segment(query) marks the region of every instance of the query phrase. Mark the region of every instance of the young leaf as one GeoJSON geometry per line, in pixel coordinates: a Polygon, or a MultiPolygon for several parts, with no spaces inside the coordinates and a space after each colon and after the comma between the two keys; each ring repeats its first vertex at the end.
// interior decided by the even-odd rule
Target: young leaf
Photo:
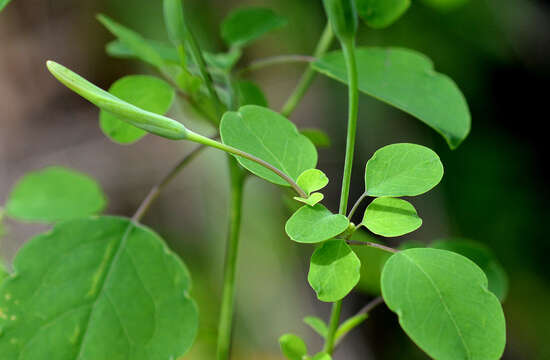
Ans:
{"type": "Polygon", "coordinates": [[[0,12],[6,7],[11,0],[0,0],[0,12]]]}
{"type": "Polygon", "coordinates": [[[307,354],[307,347],[304,341],[299,337],[293,334],[285,334],[279,338],[279,342],[283,355],[289,360],[302,360],[307,354]]]}
{"type": "Polygon", "coordinates": [[[443,166],[437,154],[430,149],[421,145],[403,143],[389,145],[377,150],[370,160],[367,162],[365,176],[366,191],[369,196],[381,197],[386,196],[398,197],[403,196],[416,196],[424,193],[430,190],[440,182],[443,176],[443,166]]]}
{"type": "MultiPolygon", "coordinates": [[[[434,129],[444,137],[452,149],[458,147],[468,134],[470,130],[471,118],[466,100],[454,82],[446,76],[436,72],[433,68],[433,63],[425,56],[414,51],[400,48],[363,48],[356,49],[356,53],[359,78],[359,89],[363,92],[400,109],[414,116],[434,129]]],[[[319,72],[346,84],[348,79],[344,56],[341,50],[324,55],[312,65],[319,72]]]]}
{"type": "Polygon", "coordinates": [[[14,218],[25,221],[48,222],[53,222],[87,216],[101,212],[106,204],[106,198],[100,186],[92,179],[86,175],[72,170],[60,167],[49,167],[42,170],[29,173],[17,182],[10,194],[6,206],[6,214],[14,218]]]}
{"type": "Polygon", "coordinates": [[[311,258],[308,280],[310,285],[315,291],[319,300],[326,302],[335,302],[344,298],[357,284],[360,278],[360,270],[361,264],[359,259],[344,240],[331,240],[325,242],[315,250],[311,258]]]}
{"type": "Polygon", "coordinates": [[[294,197],[294,199],[298,201],[306,204],[312,207],[319,203],[320,202],[324,199],[324,195],[321,193],[314,193],[309,196],[310,197],[305,198],[299,197],[294,197]]]}
{"type": "Polygon", "coordinates": [[[311,360],[332,360],[332,357],[328,354],[324,352],[321,352],[312,357],[311,360]]]}
{"type": "Polygon", "coordinates": [[[322,205],[318,204],[312,207],[310,206],[304,206],[294,213],[286,223],[285,230],[288,236],[294,241],[301,243],[317,243],[331,239],[345,231],[349,225],[349,221],[344,215],[338,214],[334,214],[322,205]]]}
{"type": "Polygon", "coordinates": [[[321,319],[317,317],[307,317],[303,319],[304,323],[305,323],[311,327],[316,333],[324,339],[327,337],[328,331],[328,327],[325,322],[321,319]]]}
{"type": "MultiPolygon", "coordinates": [[[[151,48],[160,56],[165,63],[179,64],[180,60],[178,52],[173,46],[169,46],[165,44],[151,40],[144,40],[148,45],[151,48]]],[[[113,40],[106,45],[106,53],[110,56],[117,58],[128,59],[134,59],[141,60],[139,56],[129,47],[119,40],[113,40]]]]}
{"type": "Polygon", "coordinates": [[[238,48],[234,48],[229,51],[225,53],[217,53],[203,52],[204,59],[208,66],[217,70],[223,73],[230,72],[240,59],[242,55],[242,50],[238,48]]]}
{"type": "Polygon", "coordinates": [[[237,88],[239,95],[239,103],[241,106],[248,105],[256,105],[264,107],[269,107],[268,102],[263,92],[260,87],[253,82],[249,81],[242,80],[237,82],[237,88]]]}
{"type": "Polygon", "coordinates": [[[183,48],[187,36],[186,32],[187,28],[184,17],[184,12],[182,0],[163,0],[164,19],[165,23],[168,34],[171,41],[175,46],[183,48]]]}
{"type": "MultiPolygon", "coordinates": [[[[317,152],[314,145],[304,136],[299,133],[295,125],[283,116],[269,109],[253,105],[248,105],[240,108],[238,112],[228,112],[223,116],[220,127],[221,138],[224,143],[256,156],[281,170],[295,181],[301,173],[308,169],[315,168],[317,161],[317,152]]],[[[256,175],[279,185],[288,186],[287,182],[269,170],[249,160],[237,157],[237,159],[241,165],[256,175]]]]}
{"type": "Polygon", "coordinates": [[[464,256],[476,263],[484,272],[488,278],[489,290],[497,296],[502,303],[505,299],[508,291],[508,278],[506,272],[490,249],[480,243],[467,240],[440,240],[431,244],[430,247],[438,249],[451,251],[464,256]]]}
{"type": "Polygon", "coordinates": [[[416,210],[413,205],[406,201],[401,199],[382,197],[384,198],[376,198],[367,208],[364,214],[362,224],[373,233],[387,237],[394,237],[404,235],[418,229],[422,224],[422,220],[417,214],[416,210]]]}
{"type": "Polygon", "coordinates": [[[2,331],[0,338],[0,358],[5,359],[130,359],[138,357],[143,360],[174,359],[184,355],[194,340],[198,325],[197,307],[188,294],[191,281],[186,267],[154,232],[127,219],[112,217],[70,220],[56,225],[53,230],[32,239],[20,250],[14,262],[14,274],[6,279],[0,291],[0,327],[2,331]]]}
{"type": "Polygon", "coordinates": [[[328,185],[329,181],[328,177],[320,170],[316,169],[309,169],[300,174],[297,180],[297,184],[309,195],[313,192],[323,189],[324,187],[328,185]]]}
{"type": "Polygon", "coordinates": [[[309,138],[316,147],[321,148],[326,148],[331,146],[331,141],[328,135],[324,131],[317,129],[302,129],[300,132],[305,136],[309,138]]]}
{"type": "Polygon", "coordinates": [[[180,123],[164,116],[149,112],[123,101],[93,84],[65,67],[52,61],[47,61],[48,70],[63,84],[101,109],[116,115],[118,118],[146,131],[169,139],[179,140],[187,138],[187,129],[180,123]]]}
{"type": "Polygon", "coordinates": [[[410,0],[356,0],[357,8],[359,15],[370,27],[378,29],[386,27],[393,23],[406,12],[410,5],[410,0]]]}
{"type": "Polygon", "coordinates": [[[349,318],[340,325],[337,330],[335,334],[335,342],[338,343],[346,335],[355,328],[361,324],[370,316],[366,313],[362,313],[353,316],[349,318]]]}
{"type": "MultiPolygon", "coordinates": [[[[117,81],[109,88],[109,93],[122,100],[144,110],[163,115],[168,111],[172,104],[174,99],[175,93],[174,89],[166,82],[155,77],[142,75],[125,76],[117,81]]],[[[129,144],[135,142],[145,136],[146,132],[117,118],[117,116],[102,110],[99,115],[101,130],[113,141],[123,144],[129,144]]]]}
{"type": "Polygon", "coordinates": [[[431,357],[440,360],[468,359],[473,360],[496,360],[501,358],[505,346],[506,332],[503,310],[496,296],[487,289],[487,278],[479,267],[463,256],[447,251],[425,248],[406,250],[395,254],[387,261],[382,274],[382,294],[389,308],[398,314],[400,325],[413,341],[431,357]]]}
{"type": "Polygon", "coordinates": [[[248,7],[234,11],[228,15],[221,25],[221,33],[222,37],[229,46],[234,47],[242,47],[248,45],[268,32],[287,25],[287,19],[278,15],[269,9],[254,7],[248,7]]]}
{"type": "MultiPolygon", "coordinates": [[[[392,254],[379,248],[367,246],[355,246],[353,250],[361,261],[361,277],[356,289],[368,294],[376,296],[381,295],[381,289],[380,280],[382,271],[385,264],[392,254]]],[[[358,241],[378,243],[378,240],[368,235],[366,232],[357,230],[352,235],[351,240],[358,241]]]]}

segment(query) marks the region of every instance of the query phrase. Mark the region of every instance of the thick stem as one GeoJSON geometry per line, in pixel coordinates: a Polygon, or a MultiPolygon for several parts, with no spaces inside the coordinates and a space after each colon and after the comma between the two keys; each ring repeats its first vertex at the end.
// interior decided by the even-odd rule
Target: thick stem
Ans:
{"type": "MultiPolygon", "coordinates": [[[[284,105],[280,113],[286,117],[290,116],[306,93],[310,86],[316,74],[312,67],[308,66],[307,70],[303,74],[297,86],[284,105]]],[[[314,52],[314,57],[317,58],[324,54],[329,48],[334,38],[334,34],[330,24],[328,22],[314,52]]]]}
{"type": "Polygon", "coordinates": [[[230,217],[228,233],[228,239],[226,247],[226,255],[224,271],[224,280],[221,310],[218,332],[217,357],[218,360],[227,360],[230,358],[232,329],[234,309],[235,287],[235,282],[240,228],[242,209],[243,186],[246,175],[234,158],[228,157],[230,173],[231,194],[230,207],[230,217]]]}

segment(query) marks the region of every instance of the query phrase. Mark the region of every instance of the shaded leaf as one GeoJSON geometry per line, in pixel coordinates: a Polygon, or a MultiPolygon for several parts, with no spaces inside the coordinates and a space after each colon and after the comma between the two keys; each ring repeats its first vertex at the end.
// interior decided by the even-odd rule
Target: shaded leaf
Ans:
{"type": "Polygon", "coordinates": [[[285,230],[288,236],[294,241],[301,243],[316,243],[331,239],[345,231],[349,225],[349,220],[343,215],[339,214],[335,214],[320,204],[313,206],[304,206],[294,213],[286,223],[285,230]]]}
{"type": "Polygon", "coordinates": [[[294,199],[298,201],[306,204],[312,207],[319,203],[320,202],[324,199],[324,195],[321,193],[313,193],[307,198],[298,197],[294,197],[294,199]]]}
{"type": "Polygon", "coordinates": [[[328,331],[328,327],[326,323],[321,319],[317,317],[310,316],[303,319],[304,323],[305,323],[311,327],[316,333],[324,339],[327,337],[328,331]]]}
{"type": "Polygon", "coordinates": [[[418,346],[433,358],[440,360],[468,359],[473,360],[496,360],[501,358],[505,346],[506,334],[503,310],[496,296],[488,290],[487,278],[479,267],[465,257],[448,251],[425,248],[406,250],[393,255],[385,265],[382,275],[382,294],[389,308],[398,314],[400,323],[403,329],[418,346]]]}
{"type": "Polygon", "coordinates": [[[423,3],[437,10],[439,10],[445,12],[451,11],[457,9],[462,6],[469,2],[471,0],[422,0],[423,3]]]}
{"type": "Polygon", "coordinates": [[[418,229],[422,224],[422,220],[417,214],[416,210],[413,205],[406,201],[401,199],[382,197],[384,198],[377,198],[369,204],[364,214],[362,224],[373,233],[387,237],[394,237],[404,235],[418,229]]]}
{"type": "Polygon", "coordinates": [[[60,167],[49,167],[38,171],[28,173],[16,183],[9,196],[6,206],[6,214],[22,221],[51,222],[89,216],[101,212],[106,204],[106,198],[98,183],[86,175],[72,170],[60,167]]]}
{"type": "MultiPolygon", "coordinates": [[[[449,145],[453,149],[459,146],[469,133],[471,124],[471,117],[466,100],[454,82],[446,76],[436,72],[433,68],[433,63],[425,56],[415,51],[399,48],[389,48],[364,47],[356,49],[359,78],[359,90],[404,111],[416,117],[438,132],[445,138],[449,145]]],[[[340,50],[325,55],[312,64],[315,69],[325,75],[347,84],[348,79],[344,56],[340,50]]]]}
{"type": "Polygon", "coordinates": [[[308,194],[322,189],[328,185],[329,181],[328,177],[320,170],[316,169],[309,169],[300,174],[297,180],[297,184],[308,194]]]}
{"type": "Polygon", "coordinates": [[[221,25],[221,33],[222,37],[228,45],[239,47],[246,46],[265,34],[278,28],[282,27],[287,24],[287,19],[268,9],[256,7],[249,7],[247,8],[237,9],[228,15],[221,25]]]}
{"type": "Polygon", "coordinates": [[[335,302],[344,298],[355,286],[359,282],[361,264],[359,259],[344,240],[331,240],[325,242],[318,247],[312,255],[308,277],[309,283],[316,293],[319,300],[326,302],[335,302]]]}
{"type": "Polygon", "coordinates": [[[256,105],[264,107],[269,107],[268,102],[263,92],[260,87],[253,82],[249,81],[242,80],[237,82],[237,87],[239,95],[239,103],[241,106],[248,105],[256,105]]]}
{"type": "Polygon", "coordinates": [[[330,147],[331,145],[331,141],[328,135],[324,131],[317,129],[312,129],[314,128],[310,129],[302,129],[300,132],[305,136],[309,138],[315,146],[319,148],[323,148],[330,147]]]}
{"type": "Polygon", "coordinates": [[[410,5],[410,0],[356,0],[357,8],[359,16],[372,28],[385,28],[393,23],[406,12],[410,5]]]}
{"type": "Polygon", "coordinates": [[[281,336],[279,340],[280,347],[283,354],[287,359],[292,360],[302,360],[305,355],[307,355],[307,347],[304,341],[299,337],[293,334],[286,334],[281,336]]]}

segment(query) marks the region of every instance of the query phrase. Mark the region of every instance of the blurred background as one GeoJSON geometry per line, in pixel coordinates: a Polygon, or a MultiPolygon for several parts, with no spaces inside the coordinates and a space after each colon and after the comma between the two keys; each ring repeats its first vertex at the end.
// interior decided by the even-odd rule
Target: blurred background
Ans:
{"type": "MultiPolygon", "coordinates": [[[[425,243],[454,236],[482,242],[493,250],[509,275],[511,289],[504,304],[509,339],[504,359],[550,359],[550,268],[548,264],[550,245],[546,228],[550,217],[548,184],[547,107],[550,72],[550,0],[414,0],[408,14],[385,31],[362,28],[359,44],[408,47],[432,57],[437,70],[453,78],[467,97],[473,117],[472,133],[458,150],[452,152],[437,134],[410,116],[363,95],[361,100],[357,155],[352,184],[352,203],[363,191],[363,166],[377,148],[394,142],[414,142],[433,148],[441,157],[447,172],[437,189],[412,201],[425,221],[423,227],[406,238],[425,243]]],[[[131,216],[147,192],[193,145],[148,136],[133,146],[119,146],[109,141],[99,130],[97,109],[59,85],[46,70],[45,61],[53,58],[104,88],[126,74],[151,72],[149,68],[136,62],[108,58],[103,48],[112,38],[95,19],[96,13],[103,12],[152,39],[166,41],[160,0],[14,0],[0,15],[0,204],[4,203],[11,187],[23,173],[50,165],[63,165],[82,171],[99,180],[109,196],[108,214],[131,216]]],[[[276,339],[285,332],[294,332],[307,339],[313,351],[321,346],[320,340],[301,320],[312,314],[327,319],[331,305],[318,302],[306,279],[311,248],[291,242],[284,233],[284,224],[290,213],[281,189],[252,176],[246,186],[238,280],[234,359],[281,359],[276,339]]],[[[227,170],[223,153],[207,150],[170,185],[143,221],[160,233],[188,265],[194,280],[193,293],[201,307],[200,337],[185,359],[210,359],[214,356],[227,218],[227,170]]],[[[245,5],[268,6],[289,19],[289,24],[248,48],[241,63],[277,54],[310,54],[325,24],[320,0],[186,0],[189,17],[206,51],[225,51],[219,35],[219,23],[232,8],[245,5]]],[[[334,210],[337,206],[345,143],[346,91],[343,85],[320,76],[291,119],[301,127],[317,127],[331,134],[332,147],[320,151],[320,167],[332,179],[325,204],[334,210]]],[[[400,330],[395,315],[382,306],[339,347],[334,359],[428,359],[400,330]]],[[[272,108],[279,109],[295,85],[304,65],[285,65],[265,69],[250,76],[264,89],[272,108]]],[[[0,253],[8,265],[18,248],[30,237],[45,228],[7,221],[0,253]]],[[[344,317],[358,311],[374,295],[356,291],[344,301],[344,317]]],[[[206,124],[182,116],[181,104],[173,108],[174,115],[194,129],[208,131],[206,124]]],[[[395,246],[404,239],[390,242],[395,246]]]]}

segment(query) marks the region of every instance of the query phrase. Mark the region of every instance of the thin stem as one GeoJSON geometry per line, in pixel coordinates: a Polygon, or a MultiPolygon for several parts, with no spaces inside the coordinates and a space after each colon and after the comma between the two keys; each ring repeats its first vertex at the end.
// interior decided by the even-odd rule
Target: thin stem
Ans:
{"type": "Polygon", "coordinates": [[[329,324],[329,330],[327,334],[326,341],[324,346],[323,351],[331,355],[334,349],[335,335],[337,331],[339,325],[340,315],[342,307],[342,302],[341,300],[334,303],[332,308],[330,321],[329,324]]]}
{"type": "Polygon", "coordinates": [[[348,216],[348,219],[351,220],[351,219],[361,203],[364,199],[368,197],[368,196],[366,192],[362,194],[353,206],[348,216]]]}
{"type": "MultiPolygon", "coordinates": [[[[306,93],[311,85],[316,74],[312,67],[308,66],[307,70],[303,74],[297,86],[284,105],[280,113],[286,117],[290,116],[306,93]]],[[[327,52],[334,38],[334,34],[330,24],[328,22],[314,52],[314,57],[317,58],[327,52]]]]}
{"type": "Polygon", "coordinates": [[[179,161],[160,182],[153,187],[138,208],[132,219],[135,222],[140,222],[153,203],[158,197],[163,189],[185,168],[188,164],[200,154],[200,152],[206,148],[207,146],[201,145],[188,154],[179,161]]]}
{"type": "Polygon", "coordinates": [[[279,55],[281,56],[276,56],[260,59],[253,61],[249,64],[236,72],[240,75],[267,67],[277,65],[295,63],[310,63],[315,61],[315,57],[303,55],[279,55]]]}
{"type": "Polygon", "coordinates": [[[221,310],[218,332],[217,357],[218,360],[225,360],[230,359],[232,327],[234,310],[235,288],[235,282],[238,252],[240,226],[242,210],[242,203],[244,182],[246,175],[239,166],[234,158],[228,157],[230,173],[231,194],[230,213],[230,218],[224,270],[224,280],[221,310]]]}
{"type": "Polygon", "coordinates": [[[346,240],[346,242],[350,245],[367,246],[380,249],[391,253],[397,253],[400,251],[398,250],[390,247],[375,243],[351,240],[346,240]]]}
{"type": "Polygon", "coordinates": [[[347,334],[354,328],[359,324],[363,322],[367,315],[375,308],[384,302],[383,297],[377,297],[371,301],[364,306],[359,312],[349,319],[357,318],[362,315],[366,316],[360,321],[357,321],[357,323],[350,324],[350,328],[346,329],[338,330],[342,331],[342,335],[338,337],[336,341],[335,348],[340,344],[347,334]]]}

